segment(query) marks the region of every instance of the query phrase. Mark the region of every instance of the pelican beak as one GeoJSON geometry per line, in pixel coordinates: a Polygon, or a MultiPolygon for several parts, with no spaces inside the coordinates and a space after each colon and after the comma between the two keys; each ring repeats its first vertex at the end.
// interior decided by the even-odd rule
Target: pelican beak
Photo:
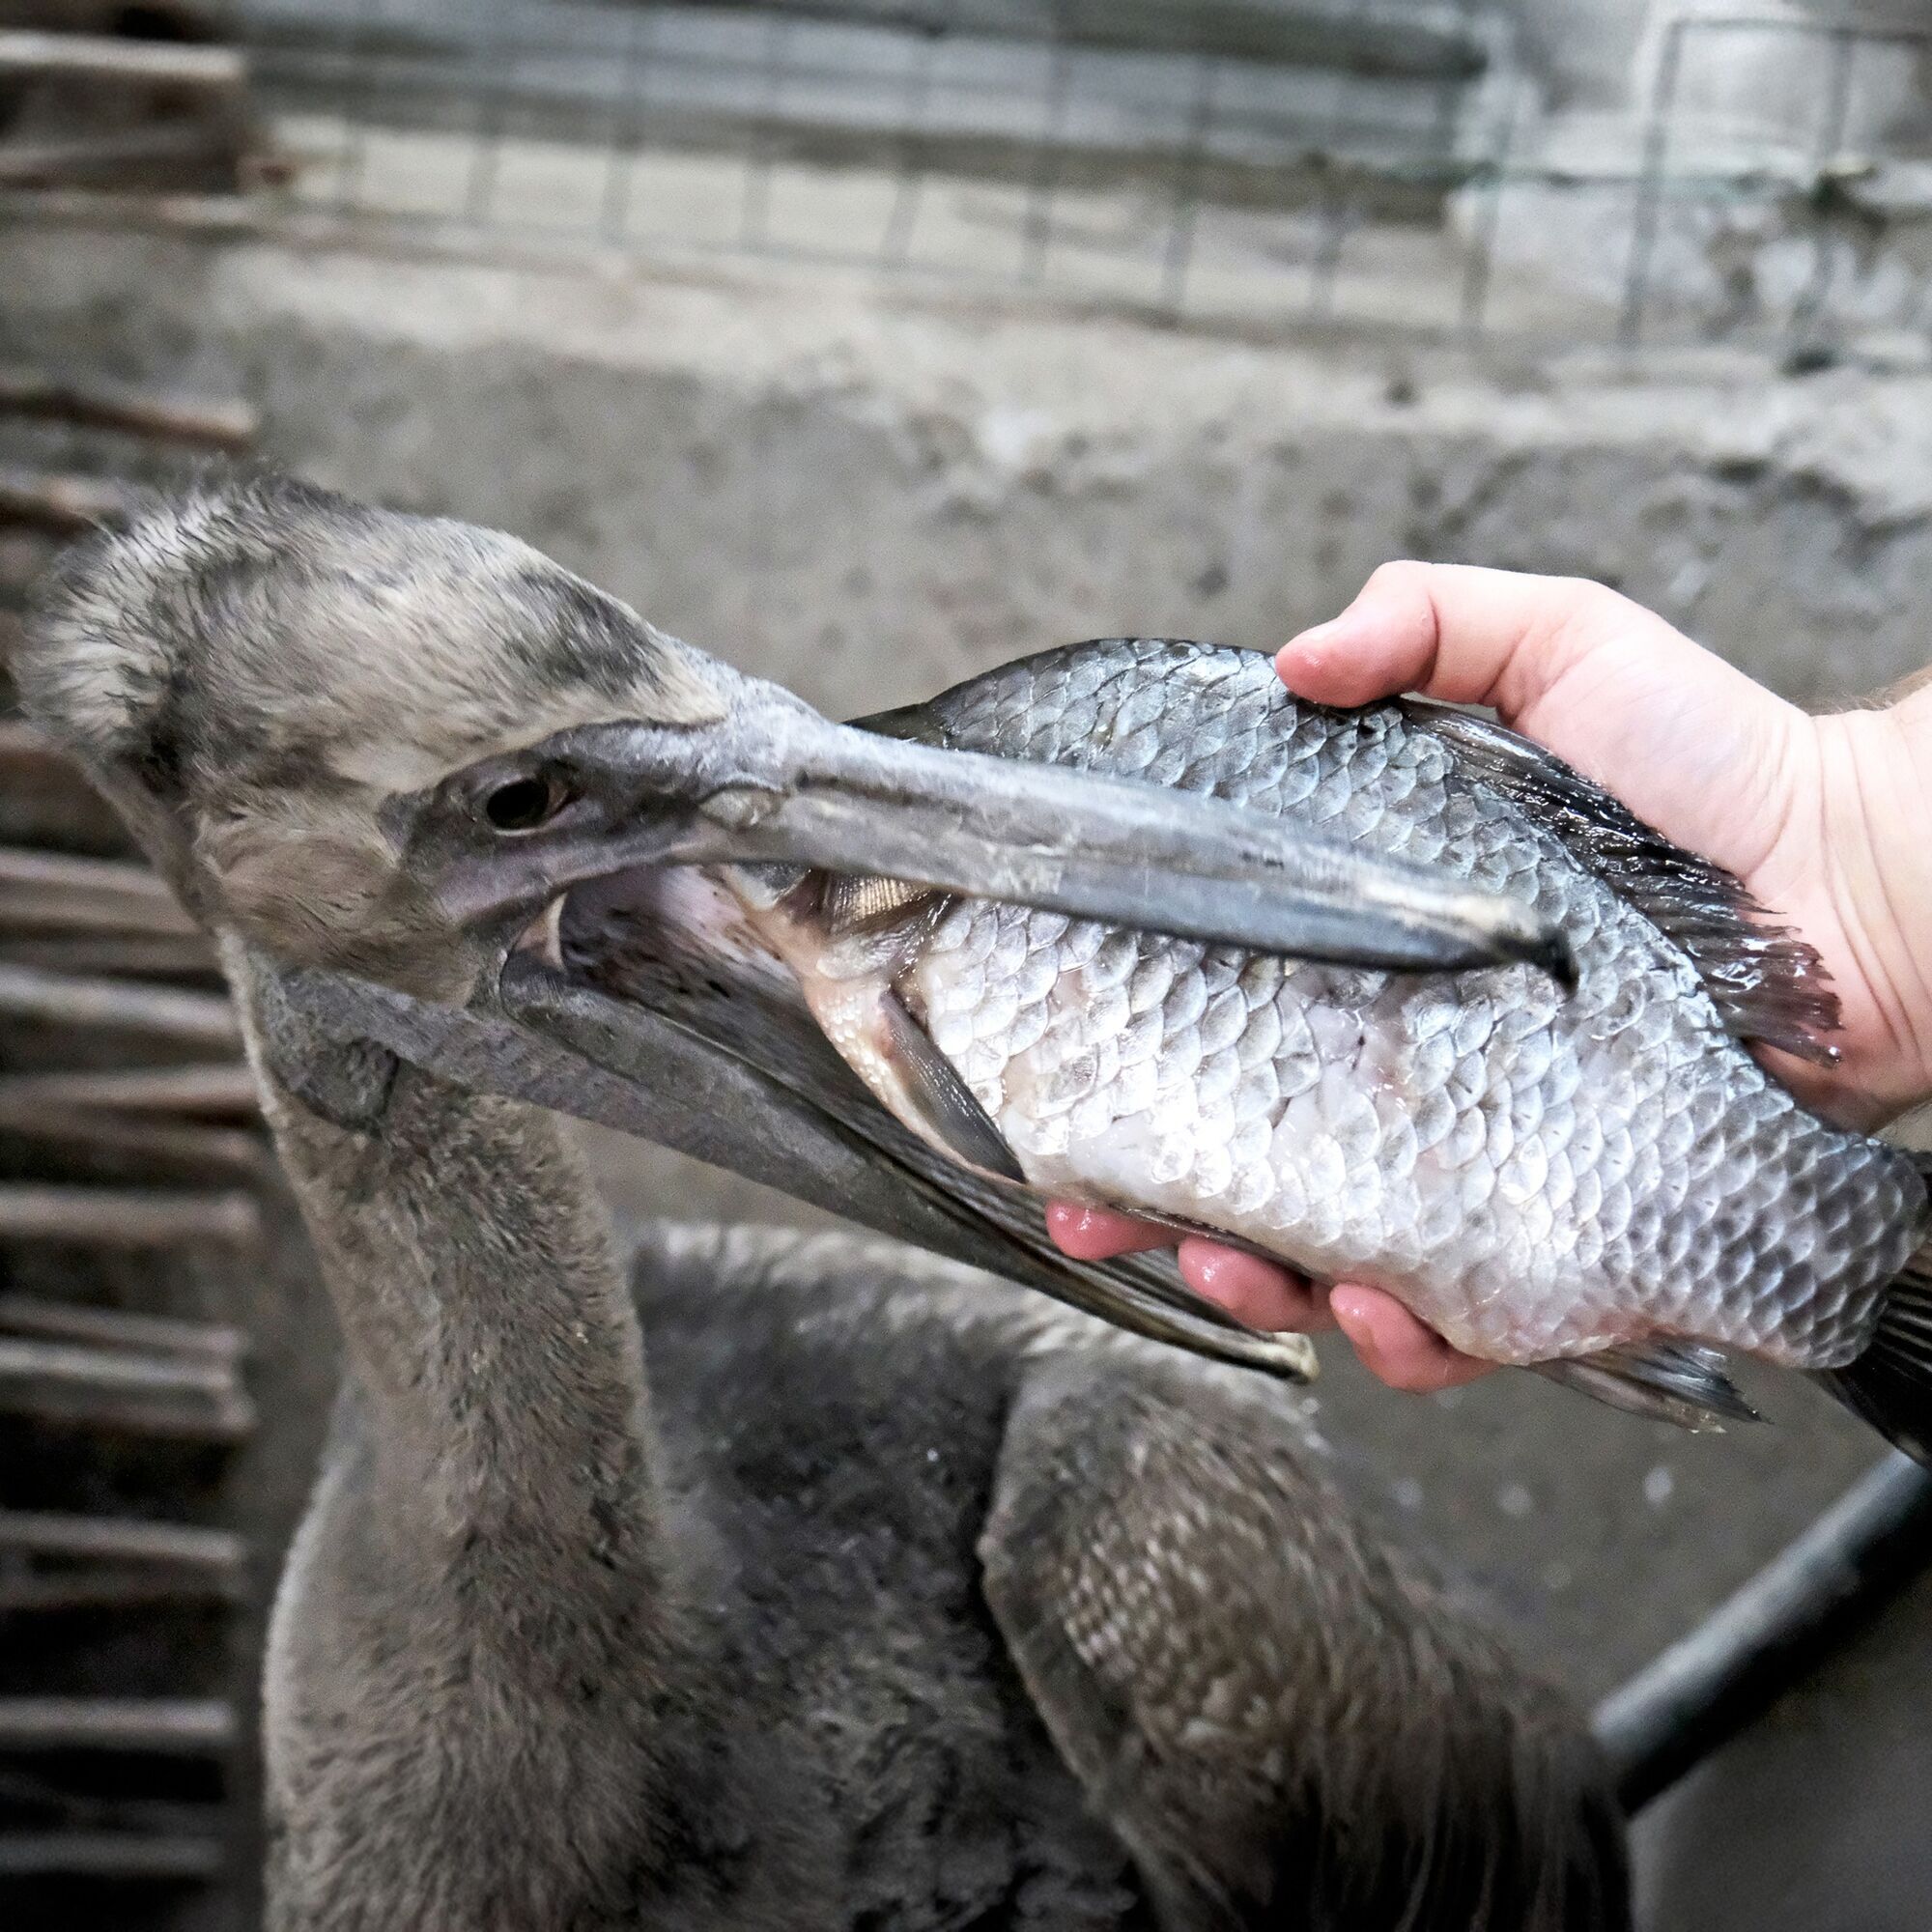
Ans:
{"type": "Polygon", "coordinates": [[[713,667],[723,714],[696,724],[615,723],[580,727],[462,774],[455,810],[432,825],[435,890],[448,913],[481,931],[525,935],[467,1010],[428,1007],[378,988],[320,976],[309,991],[338,1026],[451,1079],[614,1125],[779,1187],[835,1212],[1038,1289],[1122,1325],[1186,1349],[1296,1378],[1313,1372],[1301,1339],[1253,1334],[1144,1257],[1076,1264],[1051,1248],[1037,1202],[1021,1187],[957,1167],[882,1109],[799,1008],[796,984],[768,982],[771,959],[713,952],[692,985],[661,973],[612,998],[572,949],[572,909],[588,919],[605,888],[626,908],[648,882],[692,878],[674,868],[729,865],[810,868],[868,875],[1253,951],[1378,968],[1450,970],[1528,961],[1570,982],[1573,962],[1560,931],[1521,904],[1204,796],[940,748],[826,721],[781,689],[713,667]],[[491,838],[482,806],[503,784],[564,803],[526,833],[491,838]]]}
{"type": "Polygon", "coordinates": [[[501,984],[466,1009],[431,1003],[343,974],[295,970],[282,975],[282,995],[328,1038],[371,1042],[454,1085],[517,1099],[622,1131],[752,1179],[857,1224],[1023,1285],[1149,1339],[1293,1382],[1313,1379],[1317,1363],[1305,1336],[1256,1333],[1171,1278],[1148,1256],[1102,1264],[1074,1263],[1051,1249],[1037,1208],[949,1172],[854,1084],[851,1094],[817,1097],[712,1037],[640,1006],[571,981],[530,952],[507,961],[501,984]]]}
{"type": "Polygon", "coordinates": [[[637,867],[762,863],[870,875],[1211,943],[1322,961],[1402,970],[1451,970],[1528,960],[1569,985],[1575,969],[1561,931],[1522,903],[1208,797],[1051,766],[946,750],[831,723],[781,688],[732,674],[724,718],[698,724],[617,724],[585,727],[553,740],[545,753],[554,781],[592,808],[531,847],[525,865],[503,844],[473,852],[443,876],[444,900],[458,917],[481,917],[512,895],[530,907],[582,880],[637,867]]]}

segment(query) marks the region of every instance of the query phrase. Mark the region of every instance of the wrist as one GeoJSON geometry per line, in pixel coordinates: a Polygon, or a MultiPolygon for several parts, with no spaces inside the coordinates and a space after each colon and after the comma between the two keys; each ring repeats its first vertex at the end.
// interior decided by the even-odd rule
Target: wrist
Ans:
{"type": "Polygon", "coordinates": [[[1890,1061],[1879,1073],[1880,1098],[1894,1110],[1917,1104],[1932,1094],[1932,688],[1925,688],[1882,710],[1851,713],[1818,721],[1820,762],[1820,859],[1844,939],[1872,1003],[1890,1061]]]}

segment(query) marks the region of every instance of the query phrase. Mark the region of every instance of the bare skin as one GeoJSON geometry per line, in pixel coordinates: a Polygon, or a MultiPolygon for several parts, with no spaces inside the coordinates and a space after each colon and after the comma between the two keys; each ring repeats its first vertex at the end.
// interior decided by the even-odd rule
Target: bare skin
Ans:
{"type": "MultiPolygon", "coordinates": [[[[1354,706],[1411,690],[1447,701],[1483,704],[1608,789],[1667,837],[1736,873],[1763,906],[1816,947],[1831,973],[1844,1011],[1837,1065],[1823,1069],[1769,1053],[1766,1062],[1821,1114],[1869,1130],[1932,1097],[1932,687],[1923,683],[1886,706],[1814,718],[1788,704],[1638,605],[1596,583],[1460,566],[1401,562],[1382,566],[1343,614],[1293,639],[1276,658],[1281,678],[1299,697],[1354,706]]],[[[1358,1283],[1321,1289],[1257,1258],[1190,1237],[1178,1250],[1183,1277],[1256,1327],[1310,1331],[1340,1327],[1371,1371],[1393,1387],[1426,1393],[1468,1381],[1493,1366],[1456,1351],[1385,1292],[1358,1283]]],[[[1088,1259],[1165,1244],[1172,1235],[1112,1211],[1057,1204],[1048,1214],[1054,1238],[1067,1254],[1088,1259]]]]}

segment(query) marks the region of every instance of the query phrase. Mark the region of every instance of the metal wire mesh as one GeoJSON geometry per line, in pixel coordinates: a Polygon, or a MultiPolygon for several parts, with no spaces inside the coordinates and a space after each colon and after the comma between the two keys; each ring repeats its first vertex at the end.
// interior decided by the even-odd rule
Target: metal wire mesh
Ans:
{"type": "Polygon", "coordinates": [[[1871,66],[1924,55],[1932,30],[1703,8],[1662,25],[1637,106],[1611,144],[1579,160],[1552,139],[1503,19],[1480,0],[1193,0],[1156,8],[1145,0],[857,0],[699,6],[570,0],[234,0],[266,96],[304,165],[289,194],[308,211],[517,244],[537,240],[642,253],[717,252],[808,258],[1261,329],[1326,327],[1429,334],[1767,339],[1807,353],[1859,329],[1926,327],[1928,272],[1918,242],[1932,196],[1911,144],[1872,147],[1860,115],[1871,66]],[[1714,129],[1695,80],[1701,65],[1771,42],[1821,51],[1795,63],[1808,95],[1781,124],[1714,129]]]}

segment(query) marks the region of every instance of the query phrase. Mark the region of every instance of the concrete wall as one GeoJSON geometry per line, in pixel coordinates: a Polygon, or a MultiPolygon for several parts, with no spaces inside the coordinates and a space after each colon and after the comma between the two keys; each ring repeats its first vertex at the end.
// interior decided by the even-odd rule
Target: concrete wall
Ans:
{"type": "Polygon", "coordinates": [[[1813,703],[1868,692],[1924,663],[1932,566],[1932,377],[1778,379],[1758,364],[1706,360],[1634,380],[1579,362],[1488,376],[1459,358],[1343,356],[1140,328],[1125,323],[887,302],[862,282],[760,270],[708,281],[387,259],[163,234],[16,227],[0,239],[0,350],[243,388],[266,409],[265,454],[355,492],[503,525],[529,536],[684,636],[847,713],[900,700],[1024,649],[1119,630],[1170,631],[1260,645],[1336,610],[1382,558],[1413,554],[1592,575],[1623,585],[1778,688],[1813,703]]]}
{"type": "Polygon", "coordinates": [[[1554,110],[1621,108],[1630,98],[1634,66],[1653,0],[1512,0],[1500,10],[1511,20],[1520,60],[1542,86],[1546,104],[1554,110]]]}

